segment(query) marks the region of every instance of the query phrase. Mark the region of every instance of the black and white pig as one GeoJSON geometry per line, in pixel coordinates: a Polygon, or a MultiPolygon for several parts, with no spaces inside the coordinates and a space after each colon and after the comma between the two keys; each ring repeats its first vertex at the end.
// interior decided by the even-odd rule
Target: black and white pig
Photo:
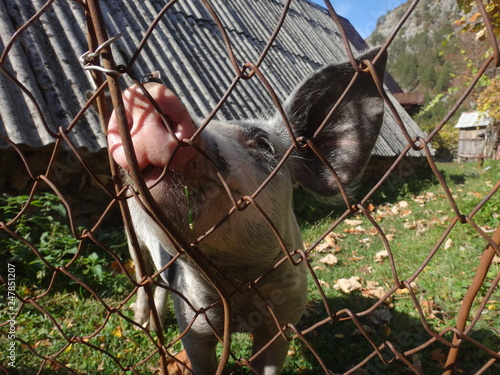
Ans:
{"type": "MultiPolygon", "coordinates": [[[[277,166],[293,143],[280,112],[268,118],[230,122],[212,121],[193,141],[194,146],[180,147],[161,120],[160,116],[137,85],[124,90],[123,98],[134,149],[143,177],[155,200],[186,241],[193,242],[220,221],[232,208],[233,204],[217,173],[225,180],[236,200],[252,195],[277,166]]],[[[253,353],[257,352],[278,334],[277,324],[265,306],[270,306],[280,326],[298,323],[306,306],[307,272],[304,262],[284,262],[254,285],[258,292],[233,293],[232,285],[255,280],[272,269],[285,254],[273,229],[277,230],[289,252],[304,248],[300,231],[292,209],[293,186],[300,184],[321,197],[332,197],[340,191],[330,170],[309,148],[297,148],[255,199],[255,204],[263,210],[275,228],[266,221],[252,203],[243,211],[235,211],[212,233],[197,244],[198,249],[221,271],[221,280],[232,280],[235,284],[227,283],[231,299],[232,331],[250,331],[253,335],[253,353]]],[[[296,137],[313,138],[314,146],[335,171],[344,186],[350,186],[363,171],[379,133],[383,121],[384,102],[369,72],[361,73],[346,97],[319,134],[315,133],[346,88],[355,72],[350,63],[346,62],[325,67],[311,75],[294,90],[282,107],[296,137]]],[[[223,328],[223,314],[219,295],[187,256],[182,255],[164,278],[172,288],[178,290],[196,310],[207,308],[208,323],[204,315],[198,315],[178,294],[173,294],[175,313],[181,331],[192,325],[182,340],[195,374],[213,374],[217,367],[215,349],[217,341],[211,326],[221,335],[223,328]]],[[[158,270],[177,252],[168,238],[133,198],[128,203],[140,244],[149,251],[158,270]]],[[[175,136],[180,140],[192,138],[199,126],[176,96],[166,87],[158,83],[148,83],[144,86],[159,107],[175,125],[175,136]]],[[[288,342],[280,336],[250,364],[258,374],[278,374],[287,355],[288,342]]],[[[108,140],[110,151],[115,161],[127,172],[130,168],[118,130],[116,116],[114,112],[110,119],[108,140]]],[[[386,58],[385,53],[376,63],[378,77],[383,80],[386,58]]],[[[358,63],[366,59],[372,60],[379,50],[374,50],[358,58],[358,63]]],[[[125,183],[132,183],[130,177],[124,172],[125,183]]]]}

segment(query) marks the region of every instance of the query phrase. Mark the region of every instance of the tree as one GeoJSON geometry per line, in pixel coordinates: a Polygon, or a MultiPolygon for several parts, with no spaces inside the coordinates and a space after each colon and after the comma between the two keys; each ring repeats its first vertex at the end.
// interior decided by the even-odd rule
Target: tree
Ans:
{"type": "MultiPolygon", "coordinates": [[[[487,30],[485,22],[475,0],[456,0],[459,7],[466,15],[457,20],[455,24],[462,26],[464,31],[469,31],[475,33],[477,38],[481,40],[485,39],[487,34],[487,30]]],[[[485,21],[490,23],[494,32],[497,37],[500,35],[500,0],[483,0],[488,18],[489,19],[485,21]]]]}
{"type": "Polygon", "coordinates": [[[488,113],[490,117],[500,123],[500,78],[497,74],[497,76],[490,80],[488,85],[481,93],[478,98],[477,103],[477,107],[478,111],[488,113]]]}

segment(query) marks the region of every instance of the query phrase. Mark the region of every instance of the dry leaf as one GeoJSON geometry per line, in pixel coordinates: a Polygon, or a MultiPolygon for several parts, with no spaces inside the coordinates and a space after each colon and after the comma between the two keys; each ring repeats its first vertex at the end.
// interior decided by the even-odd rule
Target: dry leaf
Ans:
{"type": "Polygon", "coordinates": [[[189,359],[185,350],[182,351],[175,355],[175,359],[173,358],[169,358],[167,366],[167,375],[178,375],[193,374],[189,369],[190,363],[189,359]]]}
{"type": "Polygon", "coordinates": [[[446,354],[442,352],[441,348],[438,348],[431,351],[431,359],[436,362],[437,362],[441,365],[445,365],[447,357],[447,355],[446,354]]]}
{"type": "Polygon", "coordinates": [[[346,280],[345,278],[337,280],[337,282],[334,286],[334,289],[341,291],[344,293],[349,294],[354,291],[363,289],[362,288],[362,286],[359,281],[359,277],[354,276],[346,280]]]}
{"type": "MultiPolygon", "coordinates": [[[[367,297],[372,297],[378,299],[382,299],[386,293],[386,290],[382,287],[371,287],[373,288],[368,288],[364,290],[363,290],[362,294],[367,297]]],[[[393,296],[391,295],[384,300],[384,304],[390,307],[393,307],[392,302],[393,304],[393,296]]]]}
{"type": "Polygon", "coordinates": [[[373,272],[373,268],[370,266],[364,265],[366,266],[363,266],[360,270],[363,275],[368,275],[372,273],[373,272]]]}
{"type": "Polygon", "coordinates": [[[377,309],[367,316],[367,319],[376,325],[381,325],[390,323],[392,316],[390,310],[386,309],[387,308],[383,308],[381,309],[377,309]]]}
{"type": "Polygon", "coordinates": [[[413,230],[417,229],[417,226],[415,222],[405,222],[403,225],[404,228],[409,230],[413,230]]]}
{"type": "Polygon", "coordinates": [[[374,259],[375,262],[381,262],[385,259],[388,258],[389,255],[387,250],[383,250],[378,252],[377,252],[374,259]]]}
{"type": "Polygon", "coordinates": [[[45,340],[40,340],[36,342],[33,346],[35,349],[40,346],[51,346],[52,344],[52,342],[48,339],[43,339],[45,340]]]}
{"type": "Polygon", "coordinates": [[[500,264],[500,256],[496,255],[495,255],[492,261],[494,265],[495,264],[500,264]]]}
{"type": "MultiPolygon", "coordinates": [[[[409,294],[409,290],[406,288],[402,288],[404,289],[398,289],[396,290],[396,294],[403,295],[409,294]]],[[[415,282],[412,282],[410,285],[410,287],[414,292],[419,290],[421,289],[419,285],[415,282]]]]}
{"type": "Polygon", "coordinates": [[[366,230],[360,226],[358,226],[354,228],[348,228],[344,229],[344,231],[345,233],[357,235],[366,233],[366,230]]]}
{"type": "Polygon", "coordinates": [[[369,280],[367,281],[366,282],[366,288],[368,289],[375,288],[379,286],[379,283],[375,281],[369,280]]]}
{"type": "Polygon", "coordinates": [[[346,225],[353,226],[358,226],[362,224],[363,223],[362,220],[355,220],[348,219],[344,220],[344,222],[346,225]]]}
{"type": "Polygon", "coordinates": [[[448,239],[447,239],[444,245],[444,250],[448,250],[453,244],[453,240],[450,238],[448,239]]]}
{"type": "MultiPolygon", "coordinates": [[[[363,328],[366,333],[366,334],[370,335],[374,333],[375,332],[374,329],[366,325],[362,325],[363,328]]],[[[363,334],[360,329],[355,329],[351,335],[352,336],[364,336],[364,332],[363,334]]]]}
{"type": "Polygon", "coordinates": [[[319,262],[327,265],[332,266],[336,265],[338,263],[338,259],[335,255],[331,254],[326,255],[326,256],[319,260],[319,262]]]}
{"type": "Polygon", "coordinates": [[[117,326],[112,332],[113,335],[118,337],[122,337],[123,333],[123,329],[119,326],[117,326]]]}
{"type": "Polygon", "coordinates": [[[330,247],[327,243],[323,242],[322,242],[316,246],[316,251],[322,253],[326,252],[328,251],[330,247]]]}
{"type": "Polygon", "coordinates": [[[408,205],[408,202],[404,201],[400,201],[399,203],[398,201],[398,205],[400,208],[404,208],[408,207],[409,203],[408,205]]]}
{"type": "Polygon", "coordinates": [[[360,256],[356,256],[358,255],[353,254],[353,256],[347,258],[348,261],[357,262],[362,260],[366,257],[360,256]]]}
{"type": "Polygon", "coordinates": [[[411,209],[407,209],[402,211],[401,211],[399,215],[402,217],[404,217],[408,216],[412,214],[412,210],[411,209]]]}
{"type": "Polygon", "coordinates": [[[433,313],[437,312],[435,303],[431,300],[422,300],[420,303],[423,312],[426,317],[432,319],[436,319],[437,317],[433,313]]]}
{"type": "Polygon", "coordinates": [[[337,245],[336,237],[331,234],[333,233],[331,233],[326,236],[324,241],[331,247],[333,247],[337,245]]]}
{"type": "Polygon", "coordinates": [[[412,198],[414,202],[421,204],[424,204],[427,200],[425,196],[417,196],[412,198]]]}

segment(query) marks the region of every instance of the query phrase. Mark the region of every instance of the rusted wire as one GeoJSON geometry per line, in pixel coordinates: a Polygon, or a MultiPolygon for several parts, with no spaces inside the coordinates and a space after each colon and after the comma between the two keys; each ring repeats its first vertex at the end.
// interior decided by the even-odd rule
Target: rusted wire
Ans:
{"type": "MultiPolygon", "coordinates": [[[[125,66],[115,66],[110,44],[117,43],[115,38],[108,39],[108,30],[97,0],[75,1],[85,13],[89,47],[84,63],[89,69],[98,89],[65,127],[51,123],[26,83],[18,79],[15,69],[7,63],[16,43],[54,6],[54,1],[47,1],[20,27],[10,36],[0,56],[0,72],[33,106],[34,118],[53,140],[50,157],[42,173],[35,171],[24,148],[1,134],[0,138],[19,159],[30,180],[28,200],[11,219],[0,218],[0,235],[9,237],[26,247],[43,265],[49,275],[48,285],[36,295],[22,296],[16,290],[13,294],[18,304],[14,315],[17,320],[30,309],[48,322],[63,342],[52,354],[43,354],[36,344],[21,337],[15,338],[30,354],[40,360],[39,373],[51,365],[72,374],[80,373],[65,362],[65,353],[75,344],[103,356],[115,365],[118,372],[140,374],[146,363],[159,359],[159,372],[167,375],[169,360],[190,371],[189,366],[174,356],[173,349],[187,334],[198,318],[205,321],[222,348],[217,373],[221,374],[231,358],[236,365],[255,371],[255,361],[278,340],[292,341],[305,347],[317,361],[318,371],[351,374],[376,361],[386,366],[397,363],[416,375],[423,373],[411,357],[438,345],[448,351],[443,371],[447,375],[452,374],[464,342],[487,357],[475,374],[486,373],[500,360],[500,353],[474,337],[473,332],[498,287],[500,274],[490,278],[489,285],[485,285],[495,255],[500,256],[500,226],[493,235],[476,223],[475,215],[489,202],[497,198],[500,185],[499,180],[469,213],[459,207],[446,179],[434,161],[430,143],[460,108],[491,65],[500,66],[500,54],[494,31],[483,2],[476,0],[493,51],[483,62],[460,97],[426,138],[412,137],[383,86],[383,77],[378,77],[375,68],[377,61],[390,47],[398,33],[417,8],[418,0],[412,2],[373,60],[357,61],[341,20],[329,0],[324,3],[342,38],[344,50],[356,73],[315,132],[308,137],[298,137],[263,66],[294,8],[291,0],[283,0],[255,61],[243,61],[217,7],[208,0],[202,0],[200,5],[209,15],[221,38],[232,69],[230,81],[220,99],[190,139],[177,139],[175,125],[161,110],[134,74],[134,67],[166,15],[174,11],[179,0],[171,0],[165,4],[147,27],[125,66]],[[145,183],[138,165],[121,97],[122,75],[135,82],[160,115],[165,126],[177,146],[163,173],[167,171],[176,152],[182,147],[190,147],[211,166],[230,205],[213,226],[189,242],[158,206],[145,183]],[[358,203],[351,198],[332,165],[323,157],[316,141],[338,110],[355,82],[363,74],[371,76],[382,98],[394,117],[406,145],[384,174],[358,203]],[[289,140],[286,151],[273,169],[250,194],[238,196],[231,189],[227,179],[196,139],[201,137],[236,88],[250,79],[262,86],[273,104],[289,140]],[[367,206],[370,199],[394,173],[410,150],[420,151],[444,192],[442,200],[454,213],[422,261],[411,269],[411,274],[403,278],[386,232],[367,206]],[[390,283],[369,307],[354,311],[350,305],[334,309],[312,262],[320,243],[353,213],[365,216],[388,255],[388,266],[392,275],[390,283]],[[290,248],[259,198],[270,182],[286,169],[297,152],[305,149],[326,167],[344,202],[344,209],[325,231],[303,248],[290,248]],[[411,287],[441,252],[452,231],[461,225],[471,228],[486,245],[463,300],[454,327],[445,327],[438,332],[429,324],[418,293],[411,287]],[[280,250],[274,265],[252,280],[238,280],[225,274],[199,247],[211,236],[216,236],[221,226],[247,209],[256,211],[262,223],[272,232],[280,250]],[[72,140],[71,135],[77,132],[82,119],[97,101],[105,135],[110,111],[104,100],[104,90],[110,92],[134,186],[124,186],[118,169],[109,156],[113,185],[111,188],[72,140]],[[31,204],[43,187],[57,196],[67,214],[71,234],[78,242],[75,253],[58,266],[41,252],[30,238],[24,238],[15,228],[30,211],[31,204]],[[324,314],[306,326],[280,321],[262,294],[261,286],[285,264],[305,267],[324,314]],[[75,208],[54,178],[56,162],[66,150],[74,156],[82,170],[107,198],[103,214],[87,229],[79,229],[75,219],[75,208]],[[275,331],[274,337],[248,358],[241,358],[231,346],[232,299],[249,292],[260,299],[275,331]],[[363,320],[382,307],[385,301],[405,289],[426,336],[411,348],[401,348],[396,337],[381,340],[366,329],[363,320]],[[103,315],[91,332],[74,334],[45,306],[62,278],[73,282],[103,309],[103,315]],[[88,241],[115,260],[120,273],[124,274],[130,288],[118,303],[110,303],[96,289],[79,278],[74,271],[76,261],[80,258],[88,241]],[[331,369],[310,338],[321,330],[331,330],[348,321],[356,327],[369,351],[348,369],[331,369]],[[163,232],[178,252],[162,268],[148,275],[146,262],[128,210],[127,200],[134,200],[163,232]],[[161,278],[162,274],[174,268],[181,257],[190,258],[219,296],[218,300],[200,308],[161,278]],[[105,329],[113,317],[118,317],[137,329],[150,342],[150,351],[134,364],[122,359],[122,355],[90,341],[105,335],[105,329]],[[162,318],[156,310],[153,288],[162,288],[181,299],[194,316],[185,329],[169,339],[160,328],[162,318]],[[131,274],[120,256],[96,235],[119,205],[139,274],[138,278],[131,274]],[[143,287],[155,329],[154,333],[129,317],[125,310],[143,287]],[[209,316],[210,309],[224,310],[224,330],[219,332],[209,316]]],[[[8,337],[8,323],[1,321],[0,334],[8,337]]],[[[10,369],[1,363],[0,368],[6,374],[10,369]]]]}

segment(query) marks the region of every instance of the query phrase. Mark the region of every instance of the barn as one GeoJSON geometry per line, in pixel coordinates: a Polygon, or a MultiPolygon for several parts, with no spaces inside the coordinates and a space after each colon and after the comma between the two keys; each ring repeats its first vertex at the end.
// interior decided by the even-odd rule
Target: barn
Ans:
{"type": "MultiPolygon", "coordinates": [[[[168,3],[152,0],[123,2],[114,0],[100,2],[108,35],[113,36],[123,34],[112,46],[115,59],[120,65],[129,63],[148,28],[158,15],[162,15],[131,69],[138,77],[153,71],[162,71],[162,78],[186,104],[191,113],[203,118],[209,115],[219,102],[235,77],[235,65],[242,66],[247,62],[257,62],[279,99],[283,101],[295,85],[310,73],[324,65],[347,59],[340,31],[326,10],[306,0],[292,2],[286,12],[284,0],[262,0],[249,2],[218,0],[211,1],[211,10],[200,0],[181,1],[168,3]],[[284,20],[273,44],[266,45],[283,16],[284,20]],[[227,38],[219,30],[218,23],[223,25],[227,38]],[[260,62],[262,52],[268,49],[266,57],[260,62]]],[[[93,189],[96,179],[84,172],[82,162],[71,149],[76,150],[93,168],[95,175],[104,182],[109,182],[108,160],[105,139],[98,115],[89,109],[82,111],[87,102],[86,92],[95,88],[88,72],[83,69],[80,58],[88,49],[85,11],[79,2],[55,2],[46,10],[42,1],[24,2],[6,0],[0,3],[0,40],[2,45],[0,65],[0,190],[12,194],[27,193],[33,188],[35,177],[43,173],[72,201],[77,201],[75,216],[91,214],[102,210],[103,192],[93,189]],[[54,159],[52,170],[46,171],[49,159],[54,159]]],[[[232,92],[215,116],[220,119],[247,118],[266,113],[274,107],[270,96],[259,81],[250,79],[245,81],[232,92]]],[[[373,151],[373,168],[390,163],[405,149],[407,143],[391,111],[387,107],[381,134],[373,151]]],[[[397,100],[389,95],[410,136],[425,136],[397,100]]],[[[348,21],[340,18],[355,54],[369,48],[348,21]]],[[[426,162],[423,152],[410,149],[404,157],[410,162],[402,174],[411,174],[414,169],[411,164],[426,162]]],[[[386,83],[390,89],[391,79],[387,76],[386,83]]],[[[130,83],[123,79],[124,86],[130,83]]]]}

